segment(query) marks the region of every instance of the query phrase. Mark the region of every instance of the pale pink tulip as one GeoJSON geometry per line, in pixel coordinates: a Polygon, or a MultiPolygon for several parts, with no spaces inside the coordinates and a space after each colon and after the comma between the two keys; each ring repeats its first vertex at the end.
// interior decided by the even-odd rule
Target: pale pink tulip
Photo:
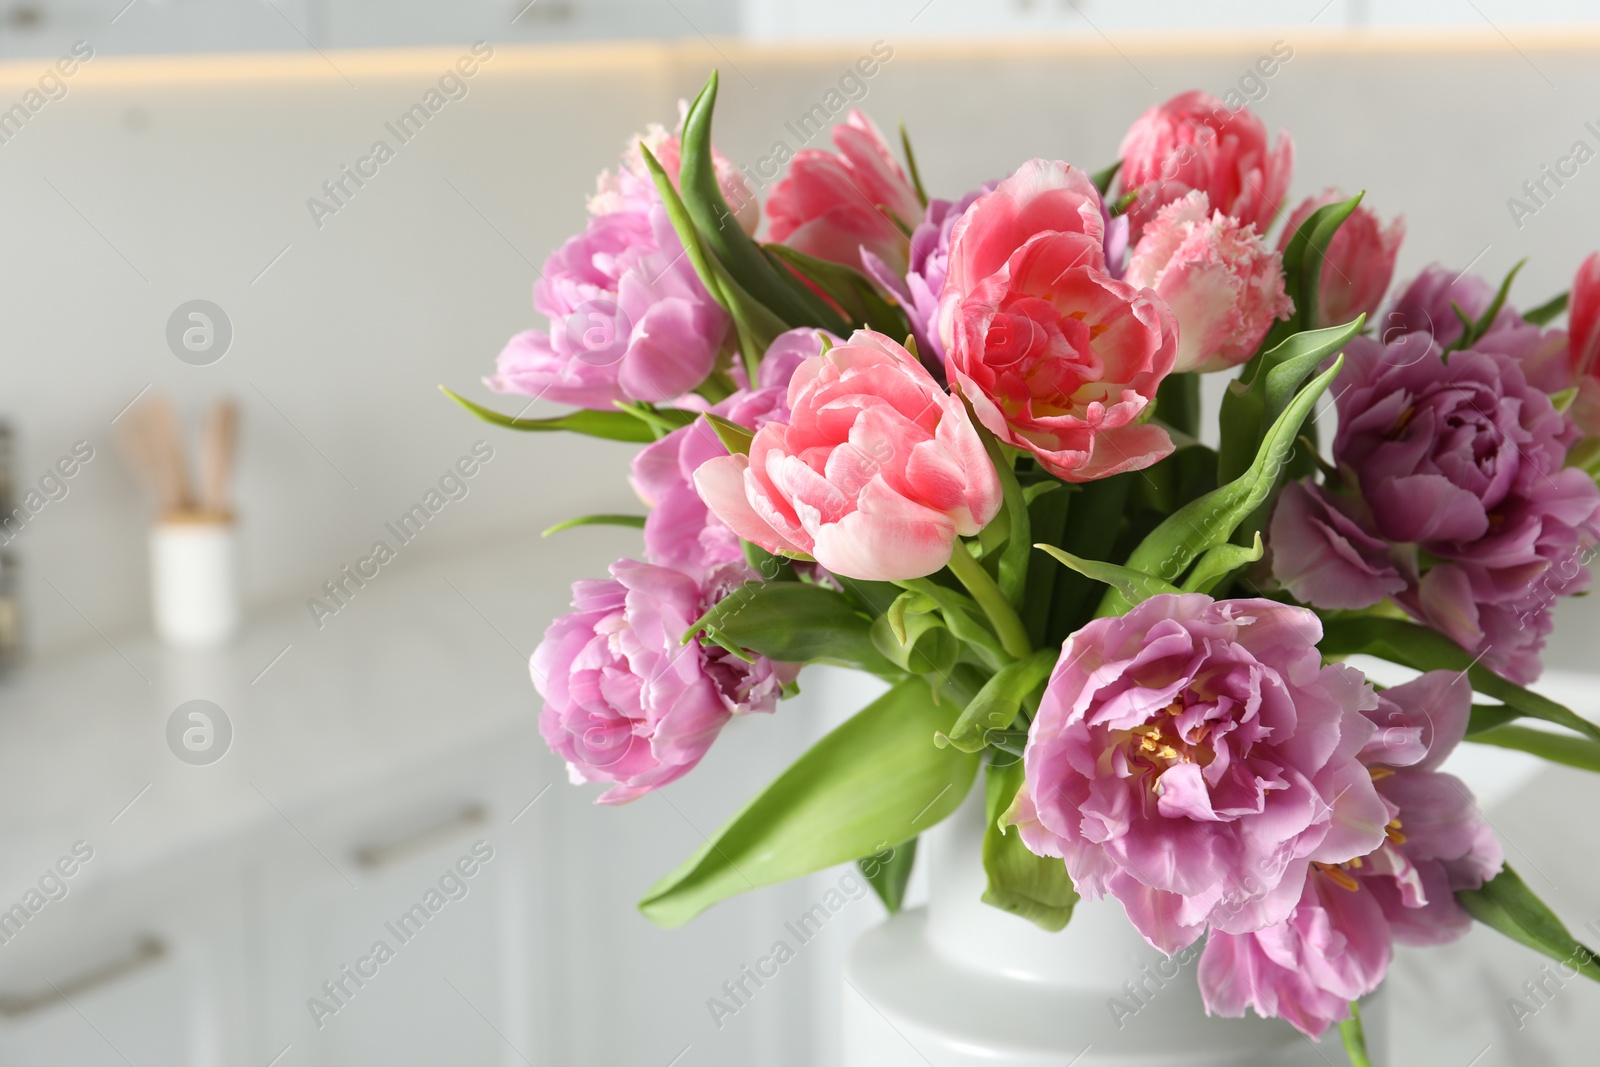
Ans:
{"type": "Polygon", "coordinates": [[[1289,317],[1294,305],[1286,294],[1281,258],[1256,234],[1255,229],[1219,212],[1211,212],[1207,193],[1194,191],[1158,210],[1145,228],[1130,260],[1125,280],[1136,287],[1155,289],[1169,305],[1178,319],[1179,341],[1174,371],[1217,371],[1245,362],[1254,354],[1274,320],[1289,317]]]}
{"type": "Polygon", "coordinates": [[[944,392],[916,359],[888,336],[859,330],[848,342],[802,362],[789,382],[789,424],[767,423],[756,432],[749,454],[713,458],[695,470],[695,485],[711,511],[741,537],[775,553],[812,558],[832,573],[863,580],[892,581],[926,576],[947,565],[957,536],[974,535],[996,515],[1002,502],[998,476],[959,399],[944,392]]]}

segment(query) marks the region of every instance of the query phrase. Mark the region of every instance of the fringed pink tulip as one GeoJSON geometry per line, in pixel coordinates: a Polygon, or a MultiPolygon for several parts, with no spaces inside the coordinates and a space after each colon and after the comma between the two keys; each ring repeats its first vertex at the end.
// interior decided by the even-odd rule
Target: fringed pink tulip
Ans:
{"type": "Polygon", "coordinates": [[[1286,294],[1281,258],[1256,233],[1253,225],[1243,224],[1219,211],[1212,213],[1206,193],[1196,190],[1158,210],[1147,225],[1131,259],[1124,279],[1135,287],[1154,289],[1170,306],[1179,324],[1179,341],[1174,371],[1219,371],[1244,362],[1254,354],[1274,321],[1289,317],[1295,305],[1286,294]]]}

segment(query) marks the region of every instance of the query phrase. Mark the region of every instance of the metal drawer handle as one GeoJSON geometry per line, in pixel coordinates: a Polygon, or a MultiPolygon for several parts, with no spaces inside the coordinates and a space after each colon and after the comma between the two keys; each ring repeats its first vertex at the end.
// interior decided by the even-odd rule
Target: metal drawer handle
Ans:
{"type": "Polygon", "coordinates": [[[440,822],[426,826],[401,838],[370,844],[356,848],[353,853],[356,864],[364,870],[375,870],[389,865],[402,858],[425,850],[470,828],[483,824],[487,818],[485,808],[479,804],[469,804],[440,822]]]}
{"type": "Polygon", "coordinates": [[[0,994],[0,1018],[14,1020],[33,1014],[61,1000],[92,991],[151,965],[165,956],[167,951],[165,944],[157,937],[147,935],[141,938],[129,952],[104,964],[65,981],[53,984],[51,988],[23,994],[0,994]]]}

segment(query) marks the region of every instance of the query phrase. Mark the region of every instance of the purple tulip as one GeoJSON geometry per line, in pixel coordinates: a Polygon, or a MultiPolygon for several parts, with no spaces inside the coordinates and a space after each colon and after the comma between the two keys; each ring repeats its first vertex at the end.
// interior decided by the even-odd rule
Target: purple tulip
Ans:
{"type": "MultiPolygon", "coordinates": [[[[646,557],[651,563],[674,567],[696,575],[744,558],[738,536],[706,507],[693,482],[694,471],[706,461],[729,453],[707,421],[700,420],[642,448],[631,464],[631,481],[636,493],[652,509],[643,528],[646,557]]],[[[780,334],[761,360],[756,390],[741,390],[709,410],[752,431],[769,422],[788,422],[787,386],[800,361],[819,352],[824,331],[801,329],[780,334]]]]}
{"type": "Polygon", "coordinates": [[[540,716],[540,731],[552,750],[566,760],[573,783],[604,781],[614,783],[598,798],[601,804],[623,804],[671,782],[693,769],[733,715],[773,711],[783,687],[792,680],[798,668],[757,657],[750,663],[715,645],[682,644],[680,638],[707,609],[754,574],[740,563],[719,569],[702,582],[674,569],[624,559],[610,567],[611,579],[579,581],[573,585],[575,611],[554,620],[530,660],[534,684],[546,702],[540,716]]]}
{"type": "Polygon", "coordinates": [[[548,259],[534,291],[535,308],[550,319],[550,330],[530,330],[514,336],[499,355],[497,373],[486,381],[490,388],[598,410],[611,410],[615,400],[670,402],[698,386],[710,373],[729,326],[728,316],[708,295],[683,251],[659,201],[648,210],[622,209],[592,218],[584,232],[571,238],[548,259]]]}
{"type": "Polygon", "coordinates": [[[1277,580],[1302,602],[1330,609],[1359,609],[1371,607],[1412,587],[1397,565],[1390,544],[1370,532],[1371,516],[1351,516],[1340,508],[1359,509],[1359,499],[1329,493],[1308,481],[1287,484],[1280,494],[1269,527],[1273,573],[1277,580]]]}
{"type": "Polygon", "coordinates": [[[1503,640],[1515,619],[1529,614],[1528,601],[1543,591],[1545,602],[1585,589],[1588,575],[1575,563],[1600,537],[1600,488],[1581,470],[1565,467],[1566,455],[1578,432],[1543,391],[1529,385],[1519,360],[1500,351],[1465,350],[1443,357],[1435,344],[1418,359],[1414,336],[1393,339],[1387,346],[1363,338],[1350,345],[1337,399],[1339,428],[1333,447],[1335,461],[1351,475],[1372,517],[1372,533],[1394,544],[1414,543],[1431,563],[1415,589],[1399,597],[1402,604],[1513,680],[1526,683],[1538,676],[1542,635],[1519,624],[1520,640],[1503,640]]]}
{"type": "Polygon", "coordinates": [[[1471,918],[1454,897],[1458,890],[1478,888],[1502,869],[1502,852],[1464,783],[1436,769],[1463,738],[1470,710],[1471,686],[1456,672],[1435,671],[1379,694],[1377,707],[1363,712],[1376,729],[1359,753],[1389,815],[1385,840],[1373,853],[1341,864],[1315,864],[1293,913],[1284,921],[1244,935],[1212,929],[1201,957],[1198,978],[1207,1010],[1218,1015],[1240,1017],[1248,1006],[1264,1017],[1281,1016],[1313,1038],[1349,1015],[1349,1003],[1378,988],[1392,956],[1392,942],[1429,946],[1459,939],[1471,925],[1471,918]]]}
{"type": "Polygon", "coordinates": [[[1008,817],[1033,853],[1063,858],[1078,893],[1090,898],[1114,895],[1148,943],[1170,954],[1192,943],[1206,930],[1244,934],[1282,923],[1297,906],[1313,864],[1341,864],[1369,854],[1383,842],[1389,813],[1357,756],[1378,731],[1361,712],[1377,704],[1360,671],[1344,665],[1324,666],[1316,645],[1323,631],[1311,611],[1261,599],[1218,601],[1200,593],[1151,597],[1121,616],[1093,620],[1067,640],[1030,729],[1024,757],[1025,782],[1008,817]]]}

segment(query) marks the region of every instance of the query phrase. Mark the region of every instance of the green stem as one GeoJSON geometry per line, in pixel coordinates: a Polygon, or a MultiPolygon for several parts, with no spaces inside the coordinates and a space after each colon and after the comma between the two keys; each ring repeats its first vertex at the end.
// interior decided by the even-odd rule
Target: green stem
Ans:
{"type": "Polygon", "coordinates": [[[1372,1062],[1368,1054],[1358,1003],[1350,1002],[1351,1019],[1339,1023],[1339,1030],[1351,1067],[1372,1067],[1372,1062]]]}
{"type": "Polygon", "coordinates": [[[1007,601],[995,581],[967,549],[966,544],[958,539],[953,547],[949,568],[984,611],[1000,640],[1002,648],[1017,660],[1028,656],[1032,650],[1025,628],[1016,612],[1007,601]]]}

